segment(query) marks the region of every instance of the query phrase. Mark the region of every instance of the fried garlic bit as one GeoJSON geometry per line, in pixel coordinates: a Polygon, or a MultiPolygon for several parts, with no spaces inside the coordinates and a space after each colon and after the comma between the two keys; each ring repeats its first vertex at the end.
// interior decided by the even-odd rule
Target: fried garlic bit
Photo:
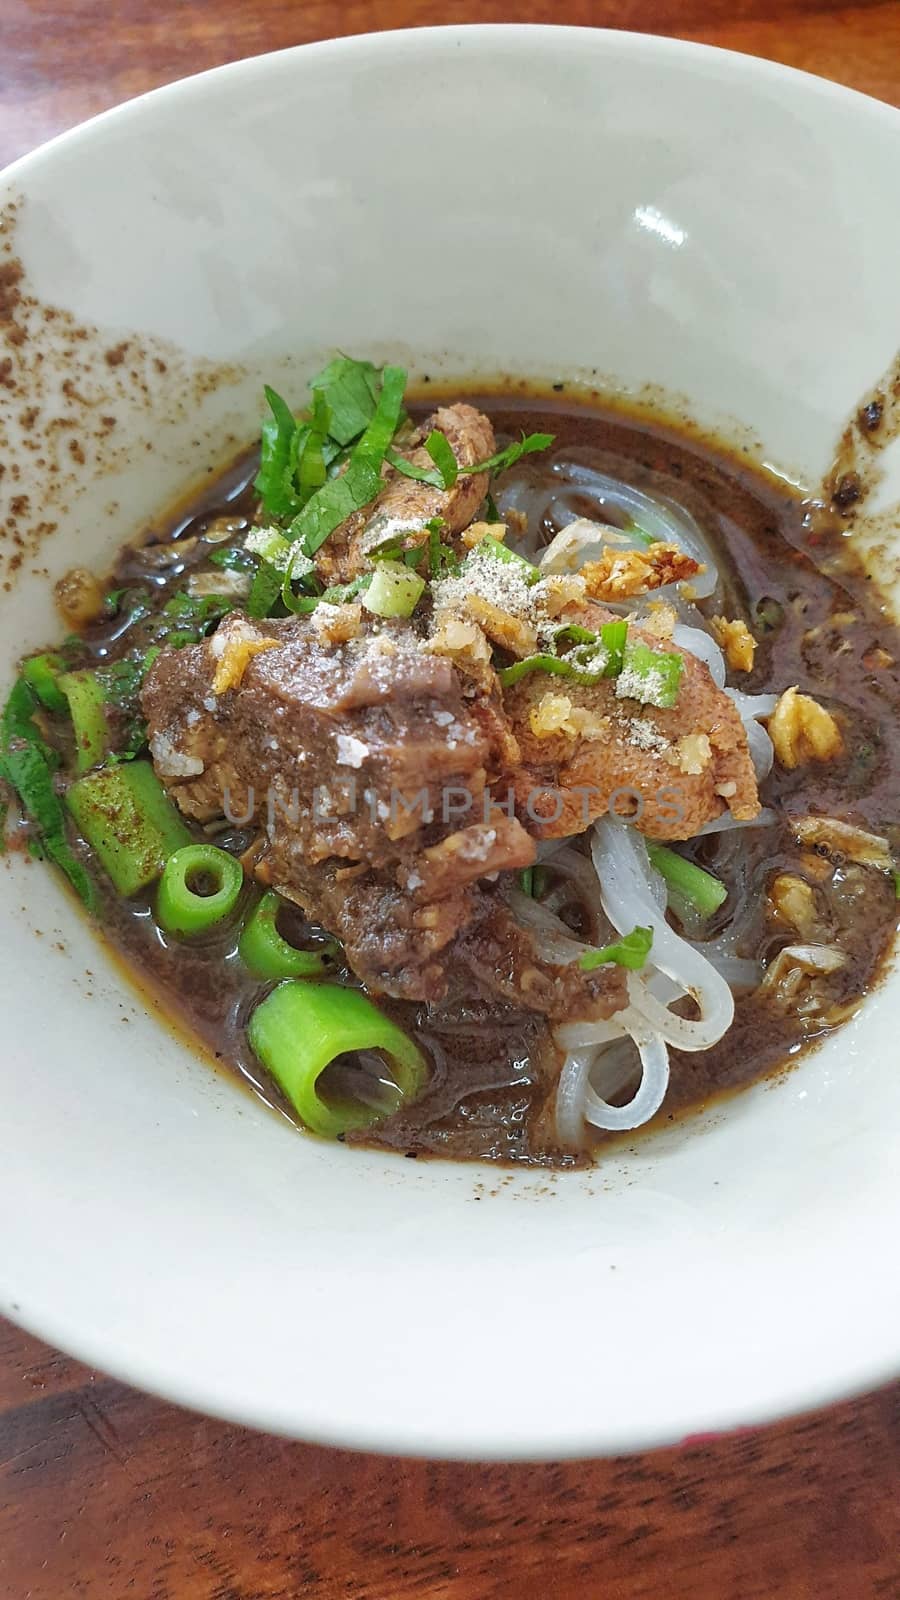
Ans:
{"type": "Polygon", "coordinates": [[[674,582],[684,581],[702,572],[704,568],[674,544],[660,541],[645,550],[618,551],[607,545],[599,561],[586,563],[581,570],[589,596],[600,601],[615,602],[641,595],[674,582]]]}
{"type": "Polygon", "coordinates": [[[491,536],[500,543],[505,541],[507,530],[507,523],[496,523],[492,524],[484,521],[477,521],[470,524],[460,535],[460,543],[469,550],[474,549],[487,536],[491,536]]]}
{"type": "Polygon", "coordinates": [[[792,769],[815,760],[822,762],[837,758],[843,752],[843,741],[835,718],[811,697],[791,687],[782,694],[768,722],[768,731],[774,747],[777,760],[785,768],[792,769]]]}
{"type": "Polygon", "coordinates": [[[529,724],[532,733],[537,739],[549,738],[561,735],[591,740],[602,739],[609,733],[610,719],[592,712],[586,708],[575,704],[567,695],[548,692],[530,709],[529,724]]]}
{"type": "Polygon", "coordinates": [[[768,899],[774,914],[779,920],[795,930],[807,942],[821,937],[822,930],[814,891],[811,885],[798,875],[790,873],[781,873],[774,880],[769,891],[768,899]]]}
{"type": "Polygon", "coordinates": [[[727,620],[723,615],[710,618],[710,625],[714,636],[724,653],[727,664],[731,670],[750,672],[753,667],[757,642],[742,619],[727,620]]]}
{"type": "Polygon", "coordinates": [[[532,625],[474,591],[466,595],[466,608],[489,639],[518,658],[522,660],[537,649],[537,633],[532,625]]]}
{"type": "Polygon", "coordinates": [[[98,578],[86,569],[74,567],[58,581],[54,589],[54,599],[58,610],[64,621],[69,627],[77,629],[87,625],[99,618],[104,611],[104,589],[98,578]]]}
{"type": "Polygon", "coordinates": [[[219,695],[239,687],[251,659],[259,653],[281,647],[278,640],[256,634],[241,618],[230,626],[220,629],[210,642],[210,650],[217,663],[212,683],[212,694],[219,695]]]}
{"type": "Polygon", "coordinates": [[[311,618],[313,629],[322,642],[328,644],[339,644],[358,637],[362,630],[362,606],[357,603],[343,603],[336,605],[320,601],[311,618]]]}

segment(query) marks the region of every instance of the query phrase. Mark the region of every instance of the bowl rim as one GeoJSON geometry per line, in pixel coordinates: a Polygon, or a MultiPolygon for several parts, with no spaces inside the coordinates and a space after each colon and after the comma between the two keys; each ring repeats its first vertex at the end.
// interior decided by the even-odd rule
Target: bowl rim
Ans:
{"type": "MultiPolygon", "coordinates": [[[[574,1428],[488,1447],[476,1429],[460,1428],[455,1437],[424,1444],[401,1427],[394,1432],[360,1418],[327,1427],[304,1426],[296,1406],[276,1414],[247,1399],[246,1403],[200,1372],[188,1377],[176,1362],[141,1357],[137,1351],[121,1348],[100,1329],[73,1335],[64,1318],[38,1311],[32,1317],[7,1301],[1,1308],[10,1321],[119,1380],[172,1403],[242,1425],[327,1446],[457,1460],[549,1460],[633,1452],[706,1438],[748,1426],[758,1426],[858,1395],[894,1379],[900,1370],[900,1352],[881,1363],[852,1358],[829,1379],[774,1376],[766,1403],[756,1407],[751,1420],[737,1400],[730,1415],[718,1404],[714,1415],[703,1417],[693,1407],[680,1434],[676,1426],[637,1418],[625,1432],[612,1433],[595,1421],[578,1434],[574,1428]]],[[[223,63],[141,93],[61,132],[0,170],[2,188],[24,186],[41,164],[141,112],[146,104],[176,106],[224,79],[246,85],[264,79],[274,64],[293,58],[337,59],[362,52],[397,58],[451,47],[462,39],[503,44],[514,51],[546,43],[583,52],[587,37],[598,49],[662,62],[714,63],[739,85],[747,82],[795,85],[798,93],[875,120],[900,136],[900,108],[837,82],[763,58],[699,42],[650,33],[553,24],[478,23],[368,32],[303,44],[223,63]]]]}
{"type": "Polygon", "coordinates": [[[794,80],[808,92],[840,105],[852,101],[896,127],[900,121],[900,108],[849,85],[751,53],[653,32],[549,23],[489,23],[444,24],[410,28],[377,30],[322,39],[235,59],[172,80],[128,98],[50,137],[0,169],[0,181],[7,183],[26,177],[30,168],[52,156],[62,144],[68,148],[103,125],[131,115],[146,102],[180,98],[197,91],[211,78],[253,76],[256,71],[266,72],[272,63],[301,55],[338,56],[366,49],[389,51],[477,37],[493,42],[503,38],[516,49],[541,38],[560,44],[590,39],[629,52],[681,59],[696,58],[716,61],[736,75],[781,82],[794,80]]]}

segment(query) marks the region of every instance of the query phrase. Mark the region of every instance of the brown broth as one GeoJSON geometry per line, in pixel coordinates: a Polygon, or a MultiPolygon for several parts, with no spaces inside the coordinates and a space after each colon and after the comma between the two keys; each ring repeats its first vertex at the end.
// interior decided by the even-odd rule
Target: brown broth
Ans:
{"type": "MultiPolygon", "coordinates": [[[[765,804],[794,816],[811,811],[840,816],[885,836],[900,849],[899,637],[876,586],[853,560],[842,535],[779,480],[742,455],[675,425],[547,396],[472,396],[489,413],[500,437],[542,427],[556,435],[555,452],[571,452],[624,481],[658,490],[685,507],[722,552],[726,615],[744,617],[760,642],[753,671],[731,680],[750,692],[779,691],[794,683],[840,714],[847,736],[844,756],[837,762],[774,772],[761,789],[765,804]],[[874,666],[881,650],[894,662],[874,666]]],[[[433,1077],[422,1099],[352,1140],[406,1153],[568,1166],[579,1160],[555,1150],[548,1112],[559,1061],[544,1024],[473,994],[431,1008],[387,1001],[386,1009],[421,1039],[433,1059],[433,1077]]],[[[739,996],[734,1026],[714,1049],[689,1056],[673,1052],[670,1092],[652,1127],[783,1066],[848,1015],[875,981],[895,931],[898,904],[888,875],[838,862],[833,878],[816,886],[827,921],[850,959],[828,984],[829,1010],[812,1022],[757,992],[739,996]]],[[[150,901],[124,903],[106,891],[102,918],[106,937],[162,1006],[186,1025],[211,1052],[284,1113],[289,1110],[254,1059],[245,1036],[247,1018],[266,988],[250,979],[236,958],[238,914],[205,943],[178,944],[157,929],[150,901]]],[[[787,821],[771,829],[711,836],[692,847],[696,859],[723,877],[730,898],[710,925],[712,935],[739,910],[742,954],[766,963],[797,936],[764,915],[766,888],[781,869],[816,878],[815,861],[803,858],[787,821]]],[[[254,457],[246,454],[189,505],[163,521],[142,547],[123,550],[112,578],[116,587],[148,583],[159,605],[211,554],[202,536],[212,518],[251,516],[254,457]],[[174,539],[185,558],[162,573],[147,566],[174,539]]],[[[119,618],[85,630],[84,641],[92,658],[113,660],[140,637],[140,624],[122,634],[119,618]]],[[[503,479],[503,497],[519,482],[537,483],[552,469],[548,459],[532,456],[503,479]]],[[[532,545],[548,542],[555,528],[530,529],[532,545]]]]}

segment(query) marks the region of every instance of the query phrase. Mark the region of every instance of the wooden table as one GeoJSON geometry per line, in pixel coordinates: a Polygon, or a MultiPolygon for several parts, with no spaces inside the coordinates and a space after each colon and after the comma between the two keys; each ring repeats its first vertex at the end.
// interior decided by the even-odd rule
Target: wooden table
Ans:
{"type": "MultiPolygon", "coordinates": [[[[569,1600],[897,1600],[900,1595],[900,1386],[796,1422],[693,1446],[613,1462],[541,1467],[466,1467],[389,1461],[288,1444],[201,1419],[146,1398],[0,1324],[0,1600],[374,1600],[569,1600]]],[[[240,56],[332,35],[438,22],[523,20],[608,25],[672,33],[769,56],[900,103],[900,3],[841,5],[805,0],[492,0],[332,0],[107,0],[0,0],[0,165],[80,119],[157,84],[240,56]]]]}

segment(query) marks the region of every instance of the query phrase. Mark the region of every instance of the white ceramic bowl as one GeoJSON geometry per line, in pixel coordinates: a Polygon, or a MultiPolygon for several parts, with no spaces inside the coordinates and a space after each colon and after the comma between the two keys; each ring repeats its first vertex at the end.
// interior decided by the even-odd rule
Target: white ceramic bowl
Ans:
{"type": "MultiPolygon", "coordinates": [[[[102,117],[22,161],[0,180],[0,196],[23,200],[6,236],[22,256],[29,292],[98,330],[81,339],[35,306],[18,307],[30,339],[12,350],[19,392],[0,388],[6,492],[32,497],[21,524],[54,523],[0,602],[3,681],[20,651],[55,634],[48,582],[75,560],[104,564],[121,540],[257,427],[264,376],[299,394],[301,378],[333,347],[405,359],[416,373],[600,374],[632,393],[648,381],[685,394],[701,422],[734,419],[787,474],[812,484],[824,471],[844,415],[895,353],[900,325],[900,116],[882,104],[762,62],[655,38],[572,30],[482,27],[356,38],[241,63],[162,90],[102,117]],[[39,405],[40,458],[16,430],[28,394],[39,405]],[[83,464],[46,420],[70,414],[87,442],[83,464]],[[137,332],[122,363],[102,354],[137,332]]],[[[755,1088],[710,1116],[616,1154],[591,1173],[556,1177],[389,1159],[306,1140],[191,1055],[123,984],[48,871],[10,861],[0,923],[3,1002],[0,1310],[43,1336],[129,1381],[201,1409],[301,1437],[402,1452],[507,1457],[613,1452],[774,1417],[890,1378],[900,1365],[897,982],[885,984],[854,1022],[779,1084],[755,1088]]]]}

